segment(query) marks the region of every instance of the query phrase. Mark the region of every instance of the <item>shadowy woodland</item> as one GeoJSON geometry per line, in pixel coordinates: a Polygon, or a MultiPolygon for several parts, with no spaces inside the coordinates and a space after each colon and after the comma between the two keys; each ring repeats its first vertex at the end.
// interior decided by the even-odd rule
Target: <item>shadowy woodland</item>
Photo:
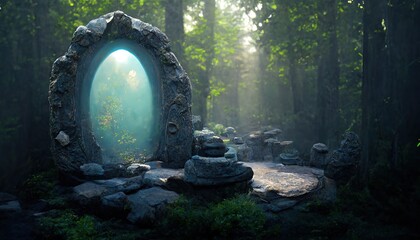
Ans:
{"type": "MultiPolygon", "coordinates": [[[[342,134],[348,130],[358,134],[362,143],[362,154],[357,174],[348,185],[340,187],[339,206],[328,207],[329,221],[313,228],[335,232],[331,226],[336,220],[330,211],[353,213],[361,221],[369,221],[377,216],[383,224],[407,228],[412,238],[420,235],[412,233],[420,211],[420,108],[417,104],[420,85],[420,0],[324,0],[302,1],[272,0],[267,1],[253,0],[158,0],[154,1],[132,0],[111,1],[65,0],[4,0],[0,5],[0,190],[17,193],[27,184],[29,176],[53,168],[54,164],[50,153],[48,89],[51,67],[55,59],[65,53],[77,26],[86,24],[91,20],[111,11],[120,10],[131,16],[156,26],[169,36],[172,49],[191,79],[193,94],[193,115],[200,115],[205,126],[212,128],[217,124],[234,127],[243,132],[260,129],[265,126],[279,127],[306,158],[313,143],[323,142],[332,149],[337,148],[342,134]]],[[[289,237],[302,231],[294,224],[282,236],[289,237]]],[[[311,206],[322,218],[324,206],[311,206]]],[[[345,221],[346,231],[358,223],[345,221]]],[[[76,221],[91,221],[69,215],[76,221]]],[[[342,236],[338,235],[320,235],[324,238],[342,236]]],[[[273,228],[266,238],[274,236],[273,228]]],[[[362,232],[373,226],[367,224],[362,232]]],[[[305,230],[314,226],[302,225],[305,230]]],[[[346,238],[353,236],[347,232],[346,238]]]]}

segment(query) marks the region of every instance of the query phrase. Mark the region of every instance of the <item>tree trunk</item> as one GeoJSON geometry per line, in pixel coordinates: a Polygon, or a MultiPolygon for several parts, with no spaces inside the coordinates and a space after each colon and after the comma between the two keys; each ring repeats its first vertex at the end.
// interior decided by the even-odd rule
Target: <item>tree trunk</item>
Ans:
{"type": "Polygon", "coordinates": [[[293,110],[294,114],[298,114],[302,112],[303,110],[302,85],[298,76],[298,72],[297,67],[298,63],[296,57],[295,49],[293,48],[292,43],[294,40],[290,35],[289,38],[288,56],[289,68],[289,73],[288,71],[289,79],[291,84],[291,88],[293,97],[293,110]]]}
{"type": "Polygon", "coordinates": [[[382,49],[384,45],[384,33],[381,26],[382,12],[383,11],[382,0],[365,1],[363,20],[363,69],[362,102],[362,157],[360,167],[360,175],[359,179],[361,183],[366,183],[367,181],[371,158],[376,151],[374,142],[377,135],[375,122],[375,111],[378,110],[376,105],[377,99],[376,94],[381,91],[380,85],[382,78],[381,62],[383,59],[382,49]]]}
{"type": "Polygon", "coordinates": [[[336,0],[326,0],[321,3],[320,13],[325,12],[319,16],[320,26],[321,33],[320,31],[321,38],[319,44],[319,55],[318,76],[317,85],[318,89],[317,94],[318,136],[318,140],[325,143],[331,147],[338,145],[339,135],[339,74],[338,51],[337,35],[336,31],[337,19],[337,4],[336,0]]]}
{"type": "Polygon", "coordinates": [[[362,184],[367,182],[371,168],[376,164],[387,167],[395,173],[400,172],[400,175],[407,179],[420,175],[417,165],[420,160],[420,150],[415,146],[420,135],[420,127],[418,123],[420,116],[420,111],[417,105],[420,71],[420,35],[416,29],[420,16],[420,7],[413,1],[397,1],[373,0],[365,2],[363,23],[364,27],[363,82],[362,97],[362,142],[363,146],[359,180],[362,184]]]}
{"type": "Polygon", "coordinates": [[[184,37],[185,33],[184,32],[183,9],[183,0],[166,0],[165,9],[165,31],[171,42],[171,46],[172,50],[176,55],[181,64],[183,64],[184,58],[184,53],[183,49],[184,37]]]}
{"type": "Polygon", "coordinates": [[[205,56],[205,70],[201,72],[199,81],[201,86],[201,93],[199,103],[199,113],[202,119],[203,124],[207,124],[207,101],[210,91],[210,79],[212,68],[212,64],[214,56],[214,39],[215,17],[215,13],[216,9],[215,0],[209,0],[205,2],[204,11],[203,11],[206,22],[205,34],[204,47],[206,49],[205,56]]]}

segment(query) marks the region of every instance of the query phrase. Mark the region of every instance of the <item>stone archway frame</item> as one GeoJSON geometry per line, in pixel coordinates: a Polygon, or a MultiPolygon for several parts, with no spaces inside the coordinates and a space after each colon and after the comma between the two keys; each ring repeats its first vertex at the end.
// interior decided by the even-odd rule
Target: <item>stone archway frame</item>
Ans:
{"type": "Polygon", "coordinates": [[[89,22],[86,26],[79,26],[75,31],[68,51],[54,62],[51,73],[49,91],[50,115],[50,135],[52,139],[52,153],[59,170],[66,173],[80,173],[80,166],[86,163],[102,163],[101,151],[90,128],[90,118],[84,118],[81,108],[81,86],[90,61],[105,43],[122,39],[132,42],[147,50],[154,60],[158,70],[159,79],[157,84],[158,88],[160,105],[159,142],[151,159],[163,161],[165,167],[182,168],[187,160],[191,158],[192,140],[193,139],[191,117],[191,86],[189,78],[179,63],[175,55],[171,52],[168,37],[157,28],[127,15],[120,11],[115,11],[102,16],[89,22]]]}

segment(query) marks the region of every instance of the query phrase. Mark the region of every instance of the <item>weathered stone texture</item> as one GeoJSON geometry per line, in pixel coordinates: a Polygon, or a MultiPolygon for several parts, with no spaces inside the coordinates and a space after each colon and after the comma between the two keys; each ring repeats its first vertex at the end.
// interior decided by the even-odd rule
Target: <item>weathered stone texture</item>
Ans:
{"type": "Polygon", "coordinates": [[[80,166],[87,163],[102,163],[101,150],[95,139],[90,128],[88,112],[82,108],[81,100],[84,76],[88,72],[91,61],[104,45],[113,41],[125,40],[146,51],[150,55],[157,70],[158,78],[156,84],[159,96],[160,108],[158,112],[160,119],[158,123],[160,139],[152,158],[161,160],[166,167],[181,168],[187,160],[191,158],[192,134],[191,99],[191,85],[188,76],[169,47],[169,38],[157,28],[127,15],[120,11],[116,11],[102,16],[89,22],[86,26],[79,26],[74,33],[71,44],[66,53],[54,62],[51,73],[49,91],[50,115],[50,133],[52,140],[52,154],[60,171],[72,174],[80,172],[80,166]]]}

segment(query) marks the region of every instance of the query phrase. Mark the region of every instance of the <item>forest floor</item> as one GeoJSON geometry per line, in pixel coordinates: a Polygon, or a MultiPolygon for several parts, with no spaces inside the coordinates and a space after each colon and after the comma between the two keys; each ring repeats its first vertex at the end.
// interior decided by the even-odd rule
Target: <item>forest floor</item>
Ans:
{"type": "MultiPolygon", "coordinates": [[[[31,201],[30,204],[23,202],[21,212],[5,214],[0,216],[0,229],[1,239],[111,239],[420,239],[420,234],[414,223],[395,222],[392,216],[387,216],[374,206],[367,194],[353,193],[347,189],[341,189],[337,203],[329,205],[315,202],[310,203],[266,217],[262,229],[256,228],[259,223],[251,220],[245,231],[238,222],[235,227],[227,221],[226,226],[227,235],[218,235],[210,224],[211,220],[197,217],[196,213],[204,210],[201,205],[191,209],[176,209],[177,213],[182,210],[181,219],[173,219],[168,223],[160,224],[152,227],[140,228],[125,221],[113,219],[102,219],[69,205],[56,207],[49,206],[45,214],[35,214],[46,207],[44,200],[31,201]],[[246,235],[237,232],[246,231],[246,235]]],[[[231,211],[227,205],[223,207],[227,212],[231,211]]],[[[206,214],[204,218],[218,217],[206,214]]],[[[242,214],[253,210],[246,208],[242,214]]],[[[241,204],[239,200],[234,200],[234,204],[241,204]]],[[[226,215],[225,221],[231,217],[226,215]]]]}

